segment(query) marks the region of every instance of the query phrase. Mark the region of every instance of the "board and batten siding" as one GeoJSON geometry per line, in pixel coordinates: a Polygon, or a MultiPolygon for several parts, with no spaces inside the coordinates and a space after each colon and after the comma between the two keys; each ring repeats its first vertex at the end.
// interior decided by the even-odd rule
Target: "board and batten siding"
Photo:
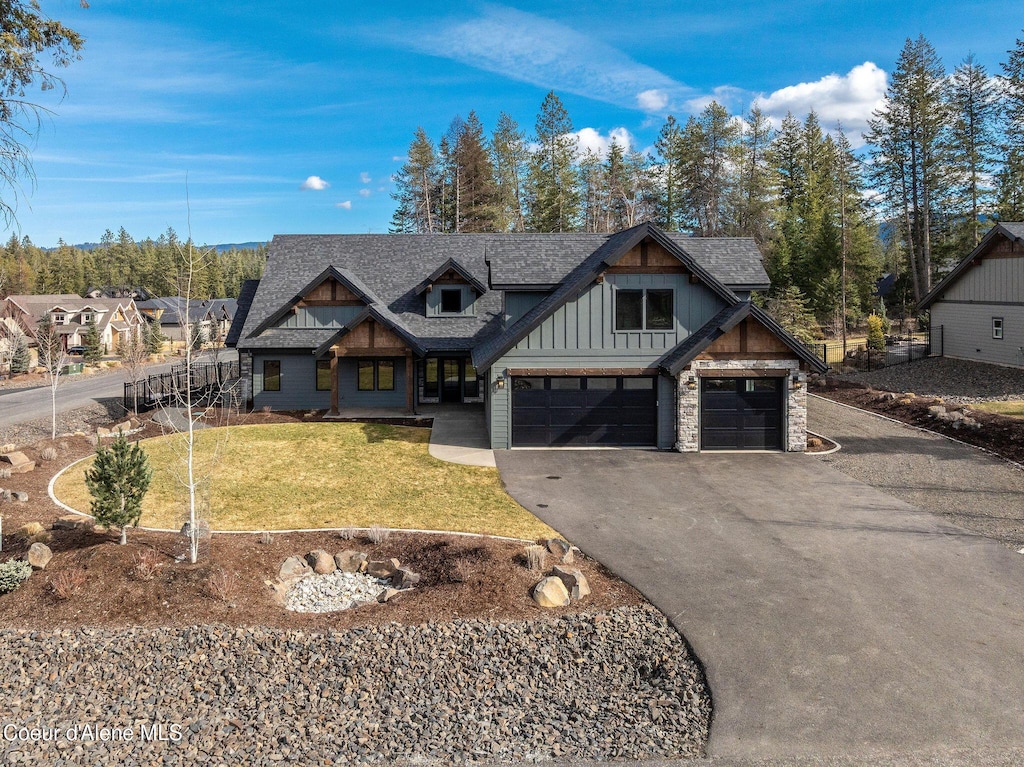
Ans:
{"type": "Polygon", "coordinates": [[[357,306],[307,306],[303,307],[297,307],[294,313],[288,315],[278,323],[276,327],[306,329],[341,328],[347,322],[363,311],[365,307],[357,306]]]}
{"type": "Polygon", "coordinates": [[[478,294],[472,287],[467,285],[439,283],[432,286],[432,289],[426,292],[426,317],[452,317],[456,316],[471,317],[476,316],[476,309],[475,302],[478,294]],[[441,313],[441,296],[442,290],[460,290],[462,311],[458,313],[441,313]]]}
{"type": "Polygon", "coordinates": [[[1024,303],[1009,304],[955,303],[939,300],[930,306],[932,354],[1011,366],[1024,367],[1024,303]],[[1003,339],[992,339],[992,321],[993,317],[1001,317],[1003,321],[1003,339]]]}
{"type": "Polygon", "coordinates": [[[969,268],[963,273],[941,294],[940,301],[966,301],[988,303],[1007,302],[1017,304],[1024,303],[1024,256],[1012,256],[993,255],[982,258],[978,264],[969,268]]]}
{"type": "Polygon", "coordinates": [[[505,291],[504,296],[504,310],[506,325],[510,326],[543,300],[549,294],[544,291],[505,291]]]}

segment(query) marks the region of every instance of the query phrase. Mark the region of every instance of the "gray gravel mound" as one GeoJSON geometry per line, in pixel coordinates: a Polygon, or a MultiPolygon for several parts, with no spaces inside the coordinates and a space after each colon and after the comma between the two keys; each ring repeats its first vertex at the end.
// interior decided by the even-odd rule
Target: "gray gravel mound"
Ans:
{"type": "Polygon", "coordinates": [[[1012,368],[944,357],[935,357],[873,371],[842,375],[841,378],[866,384],[877,389],[898,392],[912,392],[918,395],[940,397],[947,401],[965,404],[983,401],[1024,399],[1024,369],[1012,368]]]}
{"type": "Polygon", "coordinates": [[[0,737],[0,762],[16,764],[221,764],[338,763],[343,764],[460,763],[584,758],[588,759],[694,757],[704,754],[711,706],[702,674],[679,636],[655,608],[643,606],[529,622],[459,621],[410,627],[397,624],[318,634],[257,628],[203,627],[153,630],[1,631],[0,726],[15,738],[0,737]],[[103,742],[81,740],[82,727],[118,729],[123,739],[103,742]],[[16,736],[19,727],[51,728],[56,740],[32,741],[16,736]],[[163,723],[164,742],[153,740],[156,723],[163,723]],[[79,739],[68,739],[68,729],[78,726],[79,739]]]}

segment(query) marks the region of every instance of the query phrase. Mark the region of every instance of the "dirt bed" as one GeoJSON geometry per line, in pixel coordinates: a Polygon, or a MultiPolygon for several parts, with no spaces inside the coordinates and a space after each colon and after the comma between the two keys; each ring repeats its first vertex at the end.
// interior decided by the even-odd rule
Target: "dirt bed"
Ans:
{"type": "Polygon", "coordinates": [[[939,397],[949,402],[962,403],[997,400],[1024,399],[1024,370],[944,357],[934,357],[869,372],[847,374],[840,377],[844,380],[877,389],[896,392],[911,392],[922,396],[939,397]]]}

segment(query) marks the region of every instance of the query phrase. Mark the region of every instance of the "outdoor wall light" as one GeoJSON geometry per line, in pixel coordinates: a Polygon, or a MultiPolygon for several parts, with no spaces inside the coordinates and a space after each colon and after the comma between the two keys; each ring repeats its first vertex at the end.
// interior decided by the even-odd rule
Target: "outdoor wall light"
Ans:
{"type": "Polygon", "coordinates": [[[687,379],[686,385],[688,389],[693,390],[697,388],[697,383],[695,378],[691,377],[687,379]]]}
{"type": "Polygon", "coordinates": [[[505,378],[501,376],[497,377],[495,382],[496,388],[500,390],[505,388],[505,378]]]}
{"type": "Polygon", "coordinates": [[[797,390],[802,387],[802,381],[797,377],[792,378],[792,389],[797,390]]]}

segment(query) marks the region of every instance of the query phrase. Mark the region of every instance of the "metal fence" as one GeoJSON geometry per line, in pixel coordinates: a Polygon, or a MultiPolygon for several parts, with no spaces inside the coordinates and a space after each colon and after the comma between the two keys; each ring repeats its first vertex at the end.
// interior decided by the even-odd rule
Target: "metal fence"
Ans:
{"type": "Polygon", "coordinates": [[[123,406],[128,411],[146,411],[162,405],[172,405],[176,402],[180,402],[186,392],[190,390],[194,404],[211,404],[207,401],[219,397],[221,393],[240,377],[239,362],[226,362],[193,363],[189,377],[184,363],[174,366],[170,372],[152,375],[134,382],[125,382],[124,387],[123,406]]]}
{"type": "Polygon", "coordinates": [[[929,356],[931,346],[929,333],[922,333],[886,336],[883,348],[875,349],[868,347],[865,341],[854,342],[826,341],[809,344],[807,348],[836,372],[856,370],[865,370],[869,371],[922,359],[929,356]]]}

